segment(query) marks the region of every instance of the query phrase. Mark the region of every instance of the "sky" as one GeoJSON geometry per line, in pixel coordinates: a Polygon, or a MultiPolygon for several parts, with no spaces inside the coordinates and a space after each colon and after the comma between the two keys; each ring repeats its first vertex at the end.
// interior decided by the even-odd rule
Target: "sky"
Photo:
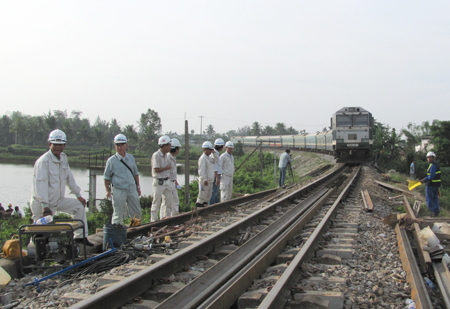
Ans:
{"type": "Polygon", "coordinates": [[[435,119],[450,120],[450,1],[359,1],[306,1],[296,0],[274,1],[57,1],[31,1],[3,0],[0,4],[0,116],[17,110],[28,115],[42,115],[51,110],[78,110],[93,123],[97,116],[108,121],[115,117],[121,125],[136,124],[141,114],[150,108],[157,111],[162,120],[163,131],[183,133],[185,116],[189,123],[189,130],[199,131],[211,123],[217,132],[224,133],[259,121],[263,126],[282,122],[299,130],[314,132],[330,125],[331,114],[345,106],[359,106],[371,111],[376,120],[398,129],[404,128],[411,122],[418,124],[435,119]]]}

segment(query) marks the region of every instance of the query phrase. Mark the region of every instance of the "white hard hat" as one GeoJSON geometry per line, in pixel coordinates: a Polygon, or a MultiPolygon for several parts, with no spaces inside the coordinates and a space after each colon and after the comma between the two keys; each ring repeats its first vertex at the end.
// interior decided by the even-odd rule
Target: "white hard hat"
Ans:
{"type": "Polygon", "coordinates": [[[205,149],[205,148],[207,149],[211,149],[212,151],[213,147],[213,146],[211,142],[207,141],[206,141],[202,144],[202,148],[205,149]]]}
{"type": "Polygon", "coordinates": [[[52,143],[53,144],[66,144],[67,140],[66,138],[66,134],[62,131],[58,129],[56,129],[49,134],[48,142],[52,143]]]}
{"type": "Polygon", "coordinates": [[[221,138],[219,138],[215,140],[214,145],[223,146],[225,143],[223,139],[221,138]]]}
{"type": "Polygon", "coordinates": [[[127,139],[125,135],[121,134],[117,134],[114,138],[114,143],[116,144],[120,144],[127,143],[127,139]]]}
{"type": "Polygon", "coordinates": [[[233,142],[229,141],[224,145],[228,148],[234,148],[234,146],[233,142]]]}
{"type": "Polygon", "coordinates": [[[430,152],[427,153],[427,157],[436,157],[435,153],[430,151],[430,152]]]}
{"type": "Polygon", "coordinates": [[[171,143],[172,147],[171,148],[173,149],[177,147],[181,147],[181,144],[177,138],[172,138],[171,143]]]}
{"type": "Polygon", "coordinates": [[[171,143],[171,140],[169,136],[163,136],[159,138],[158,143],[159,146],[165,145],[171,143]]]}

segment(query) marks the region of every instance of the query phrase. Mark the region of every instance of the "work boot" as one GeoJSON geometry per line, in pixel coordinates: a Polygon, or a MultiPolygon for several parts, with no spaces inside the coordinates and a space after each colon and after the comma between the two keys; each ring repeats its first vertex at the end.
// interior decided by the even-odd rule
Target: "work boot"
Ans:
{"type": "Polygon", "coordinates": [[[196,208],[200,208],[205,206],[204,205],[199,203],[196,203],[196,208]]]}

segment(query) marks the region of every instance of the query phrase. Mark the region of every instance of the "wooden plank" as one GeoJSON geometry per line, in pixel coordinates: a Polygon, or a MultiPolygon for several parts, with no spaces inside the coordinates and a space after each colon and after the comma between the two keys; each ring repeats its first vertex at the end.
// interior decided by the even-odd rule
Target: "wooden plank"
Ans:
{"type": "Polygon", "coordinates": [[[367,190],[364,191],[365,198],[367,205],[367,209],[365,209],[369,212],[373,212],[373,207],[374,209],[373,202],[371,200],[370,196],[367,190]]]}
{"type": "Polygon", "coordinates": [[[420,202],[416,200],[414,203],[413,208],[415,216],[418,216],[418,214],[420,210],[420,206],[421,206],[420,202]]]}
{"type": "Polygon", "coordinates": [[[364,206],[364,210],[368,211],[367,210],[367,205],[364,192],[365,191],[361,190],[361,193],[364,206]]]}
{"type": "Polygon", "coordinates": [[[403,193],[404,194],[413,195],[414,197],[414,194],[407,190],[399,188],[383,182],[377,181],[375,179],[375,182],[379,184],[379,185],[390,189],[399,191],[403,193]]]}

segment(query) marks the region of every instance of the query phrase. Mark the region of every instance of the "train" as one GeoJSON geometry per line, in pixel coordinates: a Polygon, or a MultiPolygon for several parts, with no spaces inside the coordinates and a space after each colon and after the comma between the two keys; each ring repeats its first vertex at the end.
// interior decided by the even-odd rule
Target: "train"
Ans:
{"type": "Polygon", "coordinates": [[[321,152],[331,154],[336,158],[338,163],[361,163],[368,162],[371,156],[373,145],[373,132],[374,120],[372,114],[368,111],[360,107],[344,107],[332,114],[331,121],[330,130],[311,134],[289,135],[265,136],[234,136],[229,139],[234,143],[241,143],[245,146],[255,146],[282,148],[321,152]]]}

